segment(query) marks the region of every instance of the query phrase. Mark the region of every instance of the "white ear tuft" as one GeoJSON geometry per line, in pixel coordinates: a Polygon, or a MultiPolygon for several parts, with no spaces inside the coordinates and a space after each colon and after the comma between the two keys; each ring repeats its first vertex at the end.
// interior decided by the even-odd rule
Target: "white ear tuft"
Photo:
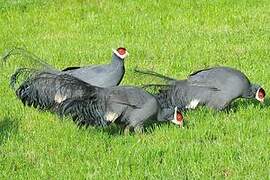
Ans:
{"type": "Polygon", "coordinates": [[[173,120],[177,121],[177,112],[178,108],[176,107],[175,106],[174,115],[174,119],[173,120]]]}
{"type": "Polygon", "coordinates": [[[178,108],[176,106],[174,112],[174,116],[173,120],[170,121],[173,123],[179,125],[179,122],[177,120],[177,114],[178,108]]]}

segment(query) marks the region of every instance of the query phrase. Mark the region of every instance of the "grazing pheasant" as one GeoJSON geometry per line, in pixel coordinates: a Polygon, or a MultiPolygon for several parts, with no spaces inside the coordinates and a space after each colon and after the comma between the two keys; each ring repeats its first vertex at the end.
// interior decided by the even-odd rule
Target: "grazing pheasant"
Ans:
{"type": "Polygon", "coordinates": [[[135,70],[137,72],[159,77],[164,79],[168,81],[169,85],[164,88],[156,95],[158,99],[159,98],[163,99],[165,106],[176,106],[182,109],[193,109],[200,105],[205,105],[214,109],[218,110],[222,110],[228,107],[235,99],[239,98],[256,99],[261,102],[263,102],[266,94],[264,89],[260,86],[255,84],[250,83],[249,79],[247,78],[245,74],[238,70],[228,67],[214,67],[212,68],[200,70],[191,74],[187,79],[183,80],[177,80],[160,74],[152,71],[135,70]]]}
{"type": "MultiPolygon", "coordinates": [[[[60,74],[52,72],[41,72],[37,71],[32,73],[30,77],[20,85],[16,92],[17,97],[26,105],[45,110],[56,112],[61,115],[71,116],[79,125],[106,126],[111,123],[115,123],[125,128],[125,131],[134,130],[138,132],[142,131],[144,123],[152,120],[165,121],[170,121],[181,126],[183,119],[181,112],[173,108],[164,110],[160,108],[159,102],[154,96],[140,88],[127,86],[117,86],[109,88],[103,88],[91,85],[75,77],[68,74],[60,74]]],[[[12,80],[16,82],[16,79],[19,77],[20,73],[13,75],[12,80]]]]}

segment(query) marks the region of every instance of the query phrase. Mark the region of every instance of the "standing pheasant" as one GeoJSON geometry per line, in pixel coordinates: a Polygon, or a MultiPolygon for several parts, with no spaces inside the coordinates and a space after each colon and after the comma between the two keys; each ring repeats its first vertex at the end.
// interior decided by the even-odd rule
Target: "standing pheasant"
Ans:
{"type": "Polygon", "coordinates": [[[84,67],[69,67],[63,70],[62,70],[61,74],[69,74],[89,84],[100,87],[110,87],[114,86],[119,85],[125,73],[124,59],[128,56],[128,53],[125,48],[121,47],[116,50],[113,50],[112,60],[110,64],[98,65],[92,65],[84,67]]]}
{"type": "Polygon", "coordinates": [[[110,87],[119,85],[124,76],[125,72],[124,60],[128,55],[126,48],[120,47],[116,50],[113,49],[113,53],[111,63],[107,64],[95,65],[91,65],[83,67],[68,67],[62,70],[61,71],[55,68],[48,64],[38,57],[30,52],[24,49],[20,48],[15,48],[9,51],[2,56],[2,61],[6,61],[13,55],[21,55],[26,59],[31,61],[31,66],[29,67],[19,69],[21,74],[25,68],[27,72],[30,68],[41,71],[50,71],[56,72],[59,74],[68,74],[73,76],[89,84],[100,87],[110,87]]]}

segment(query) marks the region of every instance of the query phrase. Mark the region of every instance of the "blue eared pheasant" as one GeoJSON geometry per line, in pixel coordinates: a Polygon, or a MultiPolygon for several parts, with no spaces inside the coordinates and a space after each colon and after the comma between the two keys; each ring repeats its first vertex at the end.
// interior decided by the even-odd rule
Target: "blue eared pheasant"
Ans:
{"type": "MultiPolygon", "coordinates": [[[[266,94],[264,89],[260,86],[256,84],[252,84],[244,73],[236,69],[228,67],[211,67],[213,68],[203,69],[195,72],[188,76],[188,78],[184,80],[177,80],[152,71],[146,70],[136,70],[136,72],[158,77],[167,80],[168,84],[166,86],[162,86],[166,88],[161,88],[160,92],[156,94],[157,98],[161,98],[164,106],[176,106],[182,109],[193,109],[200,105],[204,105],[212,108],[218,110],[222,110],[228,107],[235,99],[239,98],[256,99],[261,102],[263,102],[266,94]]],[[[156,85],[149,85],[152,86],[158,86],[156,85]]]]}
{"type": "MultiPolygon", "coordinates": [[[[115,123],[125,128],[125,131],[134,130],[138,132],[142,131],[144,123],[152,120],[165,121],[169,121],[182,126],[183,119],[181,112],[177,109],[166,109],[166,111],[161,109],[159,103],[154,96],[140,88],[127,86],[117,86],[109,88],[103,88],[91,85],[75,77],[68,74],[59,74],[52,72],[38,72],[35,73],[20,85],[16,92],[17,97],[26,105],[45,110],[56,112],[62,116],[71,116],[76,123],[80,125],[93,126],[107,126],[112,123],[115,123]],[[41,87],[37,90],[36,86],[41,87]]],[[[18,74],[12,78],[15,80],[21,74],[18,74]]]]}

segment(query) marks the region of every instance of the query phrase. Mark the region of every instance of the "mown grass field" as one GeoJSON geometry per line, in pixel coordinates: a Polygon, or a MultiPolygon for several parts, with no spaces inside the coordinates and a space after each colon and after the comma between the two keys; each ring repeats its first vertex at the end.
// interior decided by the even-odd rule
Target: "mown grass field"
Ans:
{"type": "MultiPolygon", "coordinates": [[[[28,0],[0,0],[0,51],[14,47],[24,47],[58,68],[63,68],[68,66],[107,63],[111,57],[111,48],[122,46],[127,47],[130,55],[126,62],[126,74],[122,84],[138,85],[151,82],[151,79],[139,76],[132,71],[136,66],[152,69],[179,79],[184,78],[194,70],[216,65],[224,65],[238,68],[247,74],[251,81],[259,83],[269,92],[270,86],[270,3],[266,0],[243,0],[181,1],[175,0],[165,1],[99,0],[56,1],[28,0]]],[[[0,93],[0,179],[159,179],[206,179],[210,178],[249,179],[270,179],[270,123],[269,98],[264,106],[254,101],[237,100],[229,113],[212,111],[206,108],[201,108],[184,114],[188,125],[183,130],[171,124],[162,124],[149,129],[147,133],[124,136],[117,128],[100,129],[96,128],[78,129],[70,120],[60,121],[58,117],[48,112],[42,112],[22,105],[8,85],[9,76],[16,68],[25,63],[13,58],[11,62],[1,66],[0,93]]]]}

